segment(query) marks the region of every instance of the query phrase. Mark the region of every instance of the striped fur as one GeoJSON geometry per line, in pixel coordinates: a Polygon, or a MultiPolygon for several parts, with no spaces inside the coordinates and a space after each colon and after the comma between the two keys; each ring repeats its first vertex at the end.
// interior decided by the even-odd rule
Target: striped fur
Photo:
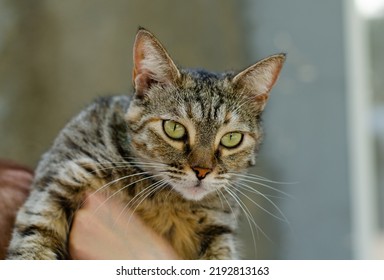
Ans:
{"type": "Polygon", "coordinates": [[[255,162],[255,156],[262,138],[260,117],[270,90],[275,82],[284,60],[284,55],[275,55],[261,61],[238,74],[230,73],[217,74],[201,70],[189,70],[177,68],[156,38],[146,30],[140,29],[136,37],[134,52],[134,79],[135,93],[133,97],[119,96],[98,99],[70,122],[61,132],[50,149],[43,157],[37,168],[32,193],[19,213],[8,253],[8,259],[65,259],[69,257],[67,249],[68,234],[73,216],[83,199],[86,192],[101,191],[119,197],[159,234],[167,238],[179,255],[186,259],[235,259],[239,257],[235,236],[237,228],[237,217],[240,211],[234,195],[233,183],[236,179],[231,173],[241,172],[255,162]],[[165,120],[172,120],[184,126],[187,134],[180,140],[171,139],[165,132],[163,126],[165,120]],[[221,143],[222,137],[231,132],[242,132],[242,142],[236,148],[225,148],[221,143]],[[198,176],[196,170],[206,170],[204,177],[198,176]]]}

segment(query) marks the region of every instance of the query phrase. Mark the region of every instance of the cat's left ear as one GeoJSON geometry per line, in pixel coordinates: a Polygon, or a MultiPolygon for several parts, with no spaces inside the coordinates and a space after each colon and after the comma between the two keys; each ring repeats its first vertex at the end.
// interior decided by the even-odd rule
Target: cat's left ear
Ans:
{"type": "Polygon", "coordinates": [[[286,56],[285,54],[276,54],[278,55],[273,55],[266,58],[249,67],[238,74],[231,80],[233,84],[235,89],[241,93],[239,94],[245,94],[250,97],[250,101],[254,101],[257,107],[258,111],[262,111],[265,106],[269,96],[269,93],[277,80],[285,60],[286,56]]]}
{"type": "Polygon", "coordinates": [[[176,83],[180,76],[180,72],[164,48],[154,35],[144,28],[140,28],[137,33],[134,45],[133,56],[134,63],[133,74],[133,83],[135,88],[136,96],[142,98],[146,96],[146,92],[155,84],[167,85],[176,83]]]}

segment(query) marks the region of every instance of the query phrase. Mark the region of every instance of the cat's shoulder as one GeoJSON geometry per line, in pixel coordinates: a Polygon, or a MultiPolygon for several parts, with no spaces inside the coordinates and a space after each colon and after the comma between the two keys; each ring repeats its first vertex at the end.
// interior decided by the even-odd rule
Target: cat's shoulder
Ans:
{"type": "Polygon", "coordinates": [[[129,96],[120,95],[122,96],[111,96],[99,97],[85,107],[66,124],[57,137],[55,143],[59,143],[64,139],[76,137],[77,138],[101,137],[104,131],[103,127],[110,127],[116,124],[123,122],[131,100],[129,96]]]}
{"type": "Polygon", "coordinates": [[[131,97],[126,95],[116,95],[112,96],[106,96],[98,97],[89,105],[88,109],[93,110],[122,110],[126,111],[129,106],[131,99],[131,97]]]}
{"type": "Polygon", "coordinates": [[[131,98],[128,96],[120,95],[122,96],[111,96],[99,97],[89,104],[70,120],[66,124],[55,139],[52,147],[47,153],[47,155],[52,155],[63,154],[67,157],[69,155],[73,155],[73,151],[82,151],[88,155],[99,153],[93,149],[96,146],[102,145],[105,151],[111,147],[106,144],[111,142],[111,137],[115,134],[114,130],[117,128],[121,130],[127,129],[122,124],[129,106],[131,98]]]}
{"type": "Polygon", "coordinates": [[[117,95],[113,96],[108,96],[98,97],[94,99],[94,101],[89,104],[76,116],[72,120],[69,124],[73,123],[84,122],[82,121],[97,123],[103,122],[109,118],[115,116],[123,116],[128,109],[129,105],[131,101],[131,97],[126,95],[117,95]]]}

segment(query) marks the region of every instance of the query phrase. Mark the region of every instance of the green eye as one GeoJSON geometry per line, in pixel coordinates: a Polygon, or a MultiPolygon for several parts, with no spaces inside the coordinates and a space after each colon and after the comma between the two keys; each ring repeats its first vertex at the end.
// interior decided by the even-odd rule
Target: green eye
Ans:
{"type": "Polygon", "coordinates": [[[233,148],[239,145],[241,142],[243,138],[243,134],[238,132],[232,132],[225,134],[221,139],[220,144],[227,148],[233,148]]]}
{"type": "Polygon", "coordinates": [[[179,123],[176,122],[171,120],[165,120],[163,123],[163,127],[164,131],[167,135],[169,137],[173,139],[178,140],[182,139],[186,134],[186,130],[184,126],[179,123]]]}

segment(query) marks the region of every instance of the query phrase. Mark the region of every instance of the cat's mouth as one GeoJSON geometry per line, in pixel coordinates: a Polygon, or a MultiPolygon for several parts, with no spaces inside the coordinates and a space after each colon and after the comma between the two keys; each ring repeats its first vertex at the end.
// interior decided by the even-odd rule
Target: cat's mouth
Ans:
{"type": "Polygon", "coordinates": [[[207,195],[213,191],[213,190],[208,184],[203,181],[197,181],[191,180],[193,181],[186,181],[183,183],[175,184],[171,184],[174,190],[181,194],[184,198],[188,200],[197,201],[201,200],[207,195]]]}
{"type": "Polygon", "coordinates": [[[198,201],[204,198],[207,194],[211,192],[211,191],[204,186],[201,181],[197,183],[196,184],[189,187],[184,188],[182,194],[186,199],[190,200],[194,200],[198,201]]]}

